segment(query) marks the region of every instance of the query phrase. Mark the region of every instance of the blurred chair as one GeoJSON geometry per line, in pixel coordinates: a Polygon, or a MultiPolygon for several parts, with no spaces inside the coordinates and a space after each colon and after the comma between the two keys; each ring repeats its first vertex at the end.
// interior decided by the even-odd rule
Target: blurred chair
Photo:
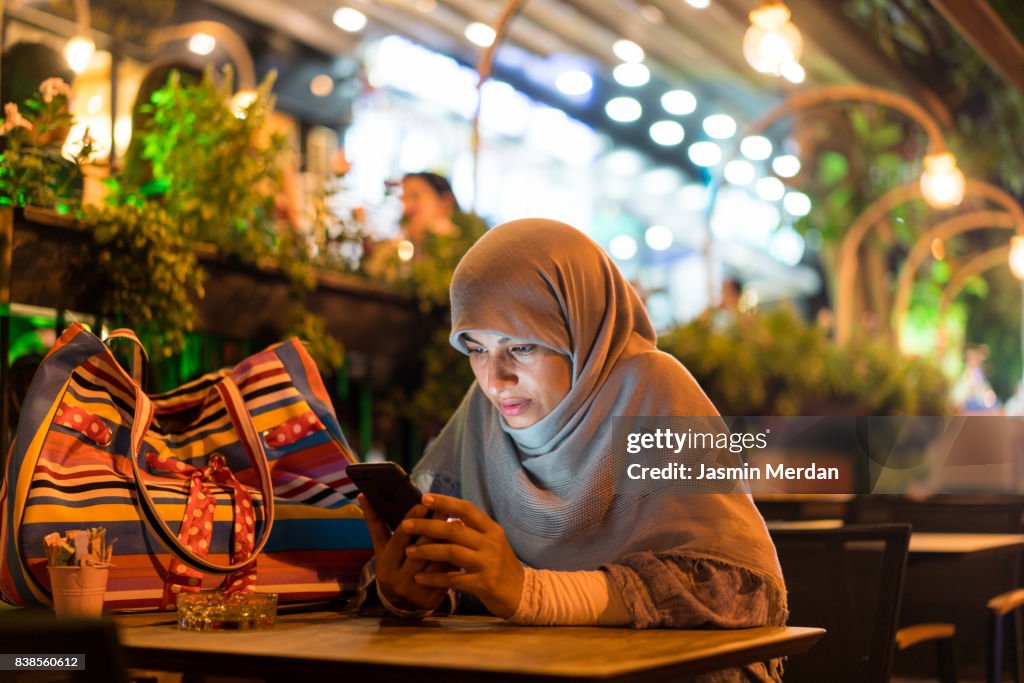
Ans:
{"type": "MultiPolygon", "coordinates": [[[[904,612],[909,619],[940,619],[944,622],[955,621],[959,633],[957,658],[968,674],[979,677],[983,666],[988,680],[998,680],[993,672],[1001,669],[1006,636],[1012,636],[1015,674],[1019,683],[1024,683],[1020,672],[1023,665],[1021,654],[1021,614],[1014,603],[1021,578],[1021,566],[1019,549],[961,558],[928,558],[911,562],[904,612]],[[1003,624],[1011,617],[1015,628],[1005,629],[1003,624]],[[986,617],[988,621],[988,640],[984,638],[986,617]],[[942,591],[943,600],[936,600],[936,591],[942,591]],[[985,650],[988,654],[985,663],[980,660],[985,650]],[[995,591],[1009,591],[992,598],[995,591]],[[949,591],[948,586],[958,586],[957,591],[949,591]],[[987,603],[988,616],[981,607],[987,603]]],[[[958,533],[1024,533],[1024,497],[1014,494],[936,494],[923,499],[911,499],[901,495],[859,495],[851,504],[847,521],[854,523],[910,523],[915,532],[958,533]]],[[[940,670],[944,656],[940,642],[940,670]]],[[[915,663],[901,660],[903,666],[915,663]]]]}
{"type": "Polygon", "coordinates": [[[885,683],[890,677],[910,535],[909,525],[887,525],[852,525],[838,528],[809,530],[795,529],[773,530],[771,534],[777,550],[789,594],[790,623],[825,628],[828,632],[813,649],[786,662],[785,680],[789,683],[829,681],[833,683],[885,683]]]}
{"type": "Polygon", "coordinates": [[[29,655],[84,655],[86,668],[82,671],[67,671],[62,679],[56,672],[47,677],[46,681],[69,681],[73,683],[128,683],[129,679],[114,622],[107,620],[79,619],[57,619],[50,611],[14,610],[5,613],[0,621],[0,649],[9,654],[14,653],[29,655]]]}
{"type": "Polygon", "coordinates": [[[1024,683],[1024,654],[1021,647],[1022,629],[1022,620],[1021,607],[1024,607],[1024,589],[1016,589],[992,598],[987,604],[989,611],[989,635],[987,665],[987,682],[992,683],[1001,683],[1003,671],[1003,651],[1006,644],[1006,634],[1003,623],[1012,618],[1009,631],[1011,648],[1013,680],[1017,683],[1024,683]]]}

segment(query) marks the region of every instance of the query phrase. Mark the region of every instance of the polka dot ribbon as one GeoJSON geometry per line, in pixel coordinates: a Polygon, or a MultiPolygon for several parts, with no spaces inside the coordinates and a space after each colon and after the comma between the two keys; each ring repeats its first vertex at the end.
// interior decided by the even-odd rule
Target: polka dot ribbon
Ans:
{"type": "Polygon", "coordinates": [[[75,431],[81,434],[95,443],[102,446],[106,446],[110,444],[112,436],[112,432],[108,425],[99,417],[88,412],[78,407],[70,405],[66,402],[62,402],[57,411],[55,418],[56,424],[75,431]]]}
{"type": "Polygon", "coordinates": [[[273,429],[263,433],[266,446],[273,448],[280,448],[296,442],[318,431],[322,431],[326,429],[315,413],[311,411],[290,419],[273,429]]]}
{"type": "MultiPolygon", "coordinates": [[[[202,559],[208,558],[212,536],[216,501],[213,491],[206,486],[206,482],[214,482],[225,488],[232,487],[234,492],[234,529],[232,545],[231,563],[242,562],[251,555],[254,547],[255,513],[250,494],[227,467],[223,456],[214,453],[206,467],[196,468],[168,455],[151,452],[146,455],[150,468],[180,474],[190,478],[189,496],[178,537],[184,546],[202,559]]],[[[177,558],[172,557],[164,587],[161,609],[173,609],[179,592],[197,592],[201,586],[202,574],[177,558]]],[[[229,593],[242,590],[255,591],[257,575],[256,559],[225,578],[221,588],[229,593]]]]}

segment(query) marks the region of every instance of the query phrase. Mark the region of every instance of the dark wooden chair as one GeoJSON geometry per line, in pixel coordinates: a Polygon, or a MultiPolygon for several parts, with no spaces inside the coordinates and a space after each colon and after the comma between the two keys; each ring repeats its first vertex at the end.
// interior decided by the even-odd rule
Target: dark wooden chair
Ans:
{"type": "Polygon", "coordinates": [[[1016,589],[994,597],[986,603],[989,611],[989,633],[986,680],[990,683],[1001,683],[1003,679],[1003,654],[1006,644],[1006,636],[1009,635],[1013,680],[1017,683],[1024,683],[1024,653],[1022,653],[1022,616],[1021,609],[1024,605],[1024,589],[1016,589]],[[1008,634],[1005,628],[1005,623],[1010,620],[1010,628],[1008,634]]]}
{"type": "MultiPolygon", "coordinates": [[[[1024,601],[1024,592],[1016,590],[1021,584],[1020,551],[987,553],[958,562],[912,562],[909,571],[911,581],[906,594],[906,611],[910,618],[943,619],[942,625],[953,627],[954,620],[960,632],[957,659],[977,678],[983,665],[988,681],[998,681],[1008,643],[1013,660],[1013,671],[1018,683],[1024,683],[1024,657],[1022,651],[1021,605],[1024,601]],[[939,614],[933,592],[952,585],[959,586],[949,601],[943,601],[947,614],[939,614]],[[983,664],[980,657],[983,650],[988,653],[983,664]],[[987,605],[988,615],[983,612],[982,605],[987,605]],[[994,591],[1005,591],[992,598],[994,591]],[[980,582],[975,579],[982,576],[987,580],[980,582]]],[[[924,499],[914,499],[893,495],[860,495],[851,503],[847,520],[854,523],[910,523],[913,531],[948,533],[1024,533],[1024,496],[1013,494],[937,494],[924,499]]],[[[949,646],[939,640],[939,670],[943,670],[947,656],[942,651],[949,646]]]]}
{"type": "Polygon", "coordinates": [[[806,530],[800,529],[773,530],[771,534],[777,550],[789,594],[790,623],[826,628],[827,633],[813,649],[786,663],[785,680],[790,683],[829,681],[835,683],[884,683],[889,680],[896,643],[896,636],[910,533],[910,525],[851,525],[839,528],[806,530]]]}

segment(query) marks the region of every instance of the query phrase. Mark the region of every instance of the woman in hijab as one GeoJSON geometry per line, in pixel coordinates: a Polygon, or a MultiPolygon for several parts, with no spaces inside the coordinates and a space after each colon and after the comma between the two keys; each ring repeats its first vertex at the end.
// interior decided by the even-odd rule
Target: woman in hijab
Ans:
{"type": "MultiPolygon", "coordinates": [[[[785,586],[766,527],[748,494],[686,494],[630,495],[621,489],[625,473],[613,466],[613,416],[692,416],[695,425],[718,413],[688,371],[674,358],[655,349],[656,334],[636,293],[598,245],[573,227],[550,220],[530,219],[507,223],[488,232],[463,258],[453,276],[451,345],[468,355],[477,381],[412,474],[428,494],[392,535],[363,498],[367,521],[375,545],[378,588],[385,605],[398,616],[421,616],[440,606],[450,588],[476,595],[493,614],[523,624],[630,625],[637,627],[743,627],[786,622],[785,586]]],[[[754,680],[773,680],[779,673],[759,663],[745,669],[754,680]]]]}

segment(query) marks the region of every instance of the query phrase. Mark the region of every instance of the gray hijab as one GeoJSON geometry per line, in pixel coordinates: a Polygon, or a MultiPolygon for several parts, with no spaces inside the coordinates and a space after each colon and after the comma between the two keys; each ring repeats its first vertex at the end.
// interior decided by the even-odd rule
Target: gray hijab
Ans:
{"type": "Polygon", "coordinates": [[[564,570],[595,569],[635,551],[665,552],[727,561],[753,571],[779,586],[781,577],[771,540],[748,494],[621,494],[624,473],[614,468],[612,426],[614,416],[694,416],[694,425],[704,424],[700,416],[717,416],[717,411],[686,369],[672,357],[655,349],[656,333],[637,294],[600,247],[575,228],[552,220],[528,219],[506,223],[488,232],[467,252],[454,273],[451,289],[453,346],[466,353],[462,333],[487,332],[542,345],[572,358],[572,386],[562,401],[546,416],[528,428],[512,429],[476,383],[414,471],[416,482],[472,501],[502,525],[520,560],[533,567],[564,570]]]}

